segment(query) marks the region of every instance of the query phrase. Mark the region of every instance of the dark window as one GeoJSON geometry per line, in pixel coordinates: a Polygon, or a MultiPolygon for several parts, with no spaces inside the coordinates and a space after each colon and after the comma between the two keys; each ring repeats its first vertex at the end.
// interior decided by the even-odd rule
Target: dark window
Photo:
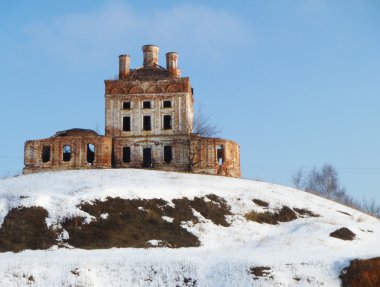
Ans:
{"type": "Polygon", "coordinates": [[[143,166],[144,168],[148,168],[152,167],[152,153],[151,148],[144,148],[143,151],[143,166]]]}
{"type": "Polygon", "coordinates": [[[50,161],[51,146],[50,148],[50,146],[43,146],[42,155],[42,161],[45,163],[50,161]]]}
{"type": "Polygon", "coordinates": [[[69,145],[65,145],[63,148],[63,161],[67,161],[66,162],[71,160],[72,152],[71,146],[69,145]]]}
{"type": "Polygon", "coordinates": [[[123,131],[130,131],[131,129],[131,124],[130,117],[128,116],[124,117],[123,118],[123,131]]]}
{"type": "Polygon", "coordinates": [[[170,163],[172,160],[172,147],[170,146],[164,146],[164,160],[166,163],[170,163]]]}
{"type": "Polygon", "coordinates": [[[218,145],[217,148],[217,161],[219,166],[223,165],[224,159],[224,152],[223,147],[222,145],[218,145]]]}
{"type": "Polygon", "coordinates": [[[95,156],[95,146],[92,144],[87,144],[87,162],[91,164],[94,162],[95,156]]]}
{"type": "Polygon", "coordinates": [[[130,147],[123,147],[123,162],[126,163],[130,163],[131,159],[131,151],[130,147]]]}
{"type": "Polygon", "coordinates": [[[128,102],[123,102],[123,109],[125,109],[129,110],[131,108],[131,104],[128,100],[128,102]]]}
{"type": "Polygon", "coordinates": [[[148,131],[152,130],[151,129],[151,116],[143,116],[143,130],[148,131]]]}
{"type": "Polygon", "coordinates": [[[164,118],[164,122],[163,127],[165,129],[171,129],[172,127],[172,122],[171,115],[164,115],[163,120],[164,118]]]}
{"type": "Polygon", "coordinates": [[[166,108],[171,108],[172,106],[172,102],[170,100],[167,100],[163,101],[163,107],[166,108]]]}
{"type": "Polygon", "coordinates": [[[151,102],[149,101],[144,101],[143,104],[143,108],[146,109],[150,109],[151,107],[151,102]]]}

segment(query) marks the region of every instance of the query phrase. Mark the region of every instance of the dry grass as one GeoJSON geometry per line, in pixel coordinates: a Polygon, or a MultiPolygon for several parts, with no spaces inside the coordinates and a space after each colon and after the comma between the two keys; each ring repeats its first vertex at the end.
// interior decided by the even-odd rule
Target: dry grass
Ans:
{"type": "Polygon", "coordinates": [[[275,278],[272,276],[271,275],[271,268],[269,267],[260,266],[258,267],[250,267],[248,273],[249,271],[249,274],[253,275],[253,279],[256,280],[260,279],[258,278],[261,277],[267,277],[271,279],[275,278]]]}
{"type": "Polygon", "coordinates": [[[261,213],[254,211],[248,212],[250,213],[245,214],[245,218],[248,220],[254,221],[260,223],[265,223],[275,225],[279,223],[280,222],[288,222],[294,220],[298,218],[296,214],[293,210],[286,206],[283,206],[279,211],[275,212],[269,212],[269,211],[261,213]]]}
{"type": "MultiPolygon", "coordinates": [[[[204,197],[196,197],[192,200],[185,198],[173,199],[174,208],[162,199],[137,199],[129,200],[118,198],[107,198],[107,200],[81,204],[79,208],[97,218],[88,224],[84,224],[84,218],[79,217],[67,218],[60,224],[69,234],[69,238],[63,242],[79,248],[90,249],[120,247],[152,247],[148,241],[153,239],[160,240],[159,246],[165,246],[174,248],[183,247],[193,247],[201,245],[198,238],[180,225],[184,222],[191,222],[195,223],[199,220],[193,213],[193,208],[216,225],[228,226],[225,216],[231,214],[230,208],[223,199],[215,195],[211,194],[204,197]],[[163,219],[163,216],[171,217],[174,221],[170,222],[163,219]],[[108,213],[107,217],[101,216],[108,213]]],[[[11,251],[18,251],[26,249],[47,249],[57,243],[58,230],[49,229],[46,225],[45,220],[48,215],[46,210],[41,207],[23,207],[9,211],[0,230],[0,252],[11,251]]]]}
{"type": "Polygon", "coordinates": [[[227,204],[225,200],[215,195],[207,195],[208,200],[209,199],[213,201],[205,201],[204,197],[201,198],[195,197],[193,201],[190,201],[190,206],[200,213],[206,218],[210,220],[217,225],[221,225],[226,227],[230,225],[225,218],[226,215],[231,215],[230,207],[227,204]]]}
{"type": "Polygon", "coordinates": [[[164,210],[166,202],[160,199],[143,200],[139,199],[129,200],[117,198],[109,198],[105,201],[96,201],[92,204],[86,203],[80,206],[81,209],[98,218],[99,219],[88,224],[83,224],[83,218],[73,218],[65,220],[61,225],[69,234],[69,238],[67,241],[71,246],[87,249],[119,247],[148,247],[151,245],[147,241],[154,239],[164,241],[166,246],[175,248],[182,247],[190,247],[199,246],[198,238],[179,225],[178,221],[168,222],[162,219],[162,215],[167,215],[164,210]],[[101,220],[100,215],[108,212],[108,217],[101,220]]]}
{"type": "Polygon", "coordinates": [[[345,268],[341,271],[340,278],[342,282],[342,287],[376,287],[380,286],[380,257],[364,260],[358,260],[358,259],[351,261],[349,266],[345,268]]]}
{"type": "Polygon", "coordinates": [[[252,199],[253,202],[258,205],[265,208],[269,206],[269,203],[266,202],[258,199],[252,199]]]}
{"type": "Polygon", "coordinates": [[[109,198],[105,201],[96,201],[92,203],[84,203],[79,206],[83,210],[98,219],[88,224],[84,224],[84,218],[80,218],[76,217],[67,219],[62,223],[62,227],[70,234],[67,243],[73,246],[86,249],[120,247],[150,247],[149,240],[155,239],[164,242],[158,246],[165,246],[174,248],[199,246],[200,243],[197,237],[189,232],[181,226],[182,222],[191,222],[196,223],[199,219],[193,215],[192,209],[196,210],[206,218],[219,225],[228,226],[224,216],[230,214],[230,208],[224,200],[214,195],[207,195],[208,200],[204,197],[200,198],[196,197],[192,200],[185,198],[172,200],[174,207],[170,206],[167,202],[161,199],[136,199],[130,200],[118,198],[109,198]],[[162,219],[163,216],[172,217],[173,221],[169,222],[162,219]],[[108,213],[108,217],[104,219],[101,218],[101,214],[108,213]]]}
{"type": "Polygon", "coordinates": [[[347,228],[343,227],[331,233],[330,234],[331,237],[334,237],[343,240],[354,240],[356,235],[356,234],[352,232],[352,231],[347,228]]]}
{"type": "Polygon", "coordinates": [[[0,252],[4,252],[9,251],[18,252],[25,249],[47,249],[56,243],[57,233],[56,231],[48,228],[45,222],[45,220],[48,215],[47,211],[43,207],[23,207],[10,210],[6,216],[0,230],[0,252]]]}

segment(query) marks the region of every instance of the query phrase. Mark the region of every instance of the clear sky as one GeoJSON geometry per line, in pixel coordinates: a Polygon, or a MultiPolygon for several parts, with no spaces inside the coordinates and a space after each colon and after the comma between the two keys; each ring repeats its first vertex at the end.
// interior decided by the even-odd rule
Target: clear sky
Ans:
{"type": "Polygon", "coordinates": [[[165,52],[178,51],[182,75],[189,76],[195,92],[195,103],[223,129],[220,136],[240,142],[243,177],[290,185],[290,177],[299,168],[309,169],[330,162],[338,171],[341,182],[352,197],[380,200],[380,0],[309,0],[173,1],[111,1],[85,0],[45,1],[14,0],[0,2],[0,135],[0,176],[12,175],[23,170],[23,145],[26,140],[49,137],[57,131],[76,127],[93,129],[104,134],[104,80],[112,78],[118,73],[118,54],[130,54],[132,69],[142,65],[141,47],[145,44],[157,44],[161,50],[158,62],[165,67],[165,52]]]}

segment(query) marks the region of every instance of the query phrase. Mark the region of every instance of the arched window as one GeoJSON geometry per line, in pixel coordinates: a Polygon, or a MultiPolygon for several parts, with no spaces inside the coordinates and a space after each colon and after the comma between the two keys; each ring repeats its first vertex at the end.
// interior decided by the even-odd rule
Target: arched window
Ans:
{"type": "Polygon", "coordinates": [[[43,146],[42,153],[42,162],[44,162],[45,163],[50,161],[51,147],[49,146],[43,146]]]}
{"type": "Polygon", "coordinates": [[[95,156],[95,148],[94,144],[87,144],[87,162],[91,164],[94,162],[95,156]]]}
{"type": "Polygon", "coordinates": [[[224,161],[224,149],[223,145],[217,145],[217,161],[219,166],[223,165],[224,161]]]}
{"type": "Polygon", "coordinates": [[[70,145],[67,145],[63,146],[63,161],[67,162],[71,160],[72,153],[72,149],[70,145]]]}

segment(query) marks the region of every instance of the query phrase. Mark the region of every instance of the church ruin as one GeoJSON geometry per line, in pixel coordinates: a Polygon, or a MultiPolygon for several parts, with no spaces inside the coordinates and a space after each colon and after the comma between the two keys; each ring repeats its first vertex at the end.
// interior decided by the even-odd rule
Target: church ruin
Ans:
{"type": "Polygon", "coordinates": [[[240,154],[239,145],[233,141],[217,138],[206,138],[201,134],[193,134],[193,122],[194,118],[193,103],[193,91],[188,77],[182,77],[178,65],[178,56],[176,52],[166,52],[166,69],[158,65],[158,57],[159,47],[152,45],[146,45],[142,47],[143,53],[143,67],[130,70],[130,55],[119,55],[119,79],[105,81],[105,136],[99,135],[94,131],[83,129],[72,129],[58,132],[51,137],[39,140],[30,140],[26,142],[24,152],[24,174],[45,171],[80,169],[113,168],[148,168],[171,171],[188,171],[207,174],[240,177],[240,154]]]}

